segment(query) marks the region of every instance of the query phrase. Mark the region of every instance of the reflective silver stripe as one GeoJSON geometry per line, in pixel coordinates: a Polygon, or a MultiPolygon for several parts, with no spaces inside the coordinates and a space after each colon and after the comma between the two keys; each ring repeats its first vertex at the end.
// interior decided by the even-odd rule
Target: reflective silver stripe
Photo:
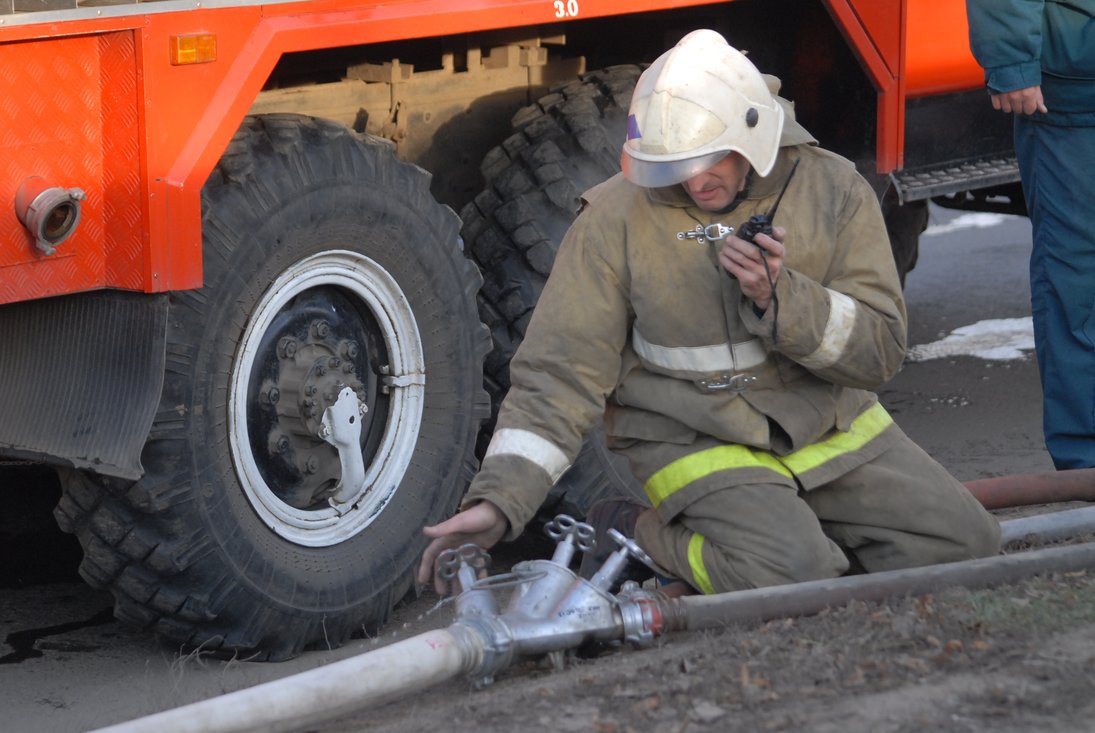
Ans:
{"type": "Polygon", "coordinates": [[[716,345],[696,347],[666,347],[653,344],[646,340],[635,327],[632,334],[632,345],[636,353],[645,361],[662,369],[702,373],[740,371],[763,364],[767,358],[767,354],[760,339],[755,338],[737,344],[724,343],[716,345]]]}
{"type": "Polygon", "coordinates": [[[840,359],[851,337],[856,317],[856,301],[847,295],[830,289],[826,289],[830,297],[830,307],[829,314],[821,342],[815,351],[798,362],[809,369],[822,369],[833,365],[840,359]]]}
{"type": "Polygon", "coordinates": [[[541,467],[551,478],[553,485],[569,467],[570,463],[563,451],[549,441],[530,431],[518,429],[501,429],[494,433],[484,458],[499,455],[512,455],[521,457],[541,467]]]}

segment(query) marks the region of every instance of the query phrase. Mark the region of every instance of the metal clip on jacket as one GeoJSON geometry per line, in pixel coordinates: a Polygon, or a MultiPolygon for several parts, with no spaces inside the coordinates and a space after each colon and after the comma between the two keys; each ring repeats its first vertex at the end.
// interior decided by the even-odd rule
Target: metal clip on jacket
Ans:
{"type": "Polygon", "coordinates": [[[709,241],[713,242],[722,240],[734,233],[734,227],[724,225],[720,223],[714,223],[705,227],[701,225],[697,224],[693,230],[681,231],[677,233],[678,240],[692,239],[696,240],[698,244],[705,244],[709,241]]]}

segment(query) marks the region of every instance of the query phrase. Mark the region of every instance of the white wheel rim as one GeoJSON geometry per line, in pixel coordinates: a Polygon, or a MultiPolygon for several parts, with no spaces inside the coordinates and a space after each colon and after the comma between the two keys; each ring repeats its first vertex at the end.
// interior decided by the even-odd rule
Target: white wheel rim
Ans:
{"type": "Polygon", "coordinates": [[[355,536],[378,519],[399,488],[414,451],[420,429],[424,407],[425,360],[418,326],[408,300],[391,274],[372,259],[346,250],[331,250],[301,260],[284,271],[264,293],[245,329],[233,367],[229,398],[229,440],[236,472],[246,498],[263,522],[280,537],[299,545],[314,547],[332,546],[355,536]],[[264,480],[251,450],[247,424],[248,384],[261,339],[280,310],[294,298],[310,288],[336,286],[366,307],[381,328],[393,375],[423,375],[416,383],[392,389],[387,423],[372,463],[367,466],[365,483],[339,512],[329,507],[312,510],[299,509],[283,502],[264,480]]]}

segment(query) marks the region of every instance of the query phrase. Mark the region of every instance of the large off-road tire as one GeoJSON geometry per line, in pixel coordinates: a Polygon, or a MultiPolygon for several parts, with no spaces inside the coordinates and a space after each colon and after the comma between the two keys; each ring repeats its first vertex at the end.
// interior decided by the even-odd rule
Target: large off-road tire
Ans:
{"type": "Polygon", "coordinates": [[[170,295],[166,370],[161,403],[142,456],[145,475],[134,483],[73,471],[63,472],[64,494],[56,512],[62,527],[77,534],[86,552],[79,572],[91,584],[114,592],[117,617],[145,626],[186,647],[256,659],[281,660],[315,646],[334,646],[381,623],[410,588],[412,572],[425,544],[420,528],[452,513],[475,468],[475,439],[490,407],[482,382],[482,362],[490,342],[474,301],[481,277],[461,252],[457,216],[431,199],[425,172],[395,159],[388,145],[318,119],[280,115],[246,119],[203,190],[203,288],[170,295]],[[320,418],[346,386],[366,409],[359,409],[365,479],[345,502],[327,502],[342,473],[337,449],[319,438],[320,418]]]}
{"type": "MultiPolygon", "coordinates": [[[[579,210],[581,193],[618,172],[620,149],[626,134],[626,117],[632,91],[642,69],[637,66],[620,66],[592,72],[559,87],[514,117],[515,133],[487,155],[481,168],[488,187],[462,210],[463,234],[470,253],[484,274],[485,282],[479,297],[480,316],[490,327],[494,346],[485,366],[487,386],[492,398],[494,416],[509,386],[509,361],[520,344],[563,237],[579,210]]],[[[642,495],[623,460],[608,451],[602,430],[597,428],[588,437],[573,467],[562,477],[544,507],[544,515],[564,510],[581,516],[592,502],[605,495],[642,495]]]]}
{"type": "Polygon", "coordinates": [[[907,275],[915,268],[919,253],[919,238],[928,225],[929,217],[928,201],[920,200],[900,204],[895,191],[891,186],[882,197],[881,204],[894,259],[902,287],[904,287],[907,275]]]}

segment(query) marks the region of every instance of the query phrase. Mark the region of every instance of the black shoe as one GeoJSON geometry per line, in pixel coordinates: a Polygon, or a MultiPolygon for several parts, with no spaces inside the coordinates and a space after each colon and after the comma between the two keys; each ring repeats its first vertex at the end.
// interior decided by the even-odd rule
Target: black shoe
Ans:
{"type": "MultiPolygon", "coordinates": [[[[648,507],[637,501],[627,498],[613,498],[599,501],[593,504],[588,513],[586,520],[595,530],[595,547],[584,554],[579,570],[579,576],[585,579],[591,579],[613,552],[619,549],[619,545],[609,536],[609,529],[615,529],[628,538],[633,538],[638,518],[648,507]]],[[[654,576],[654,571],[631,556],[608,592],[616,593],[624,582],[630,580],[640,584],[654,576]]]]}

